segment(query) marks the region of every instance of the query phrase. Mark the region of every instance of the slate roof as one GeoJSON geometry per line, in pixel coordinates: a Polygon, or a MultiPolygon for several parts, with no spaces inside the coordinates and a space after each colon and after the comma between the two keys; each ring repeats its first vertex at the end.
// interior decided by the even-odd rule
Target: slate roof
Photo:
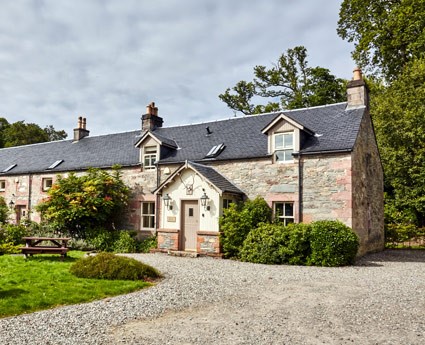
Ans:
{"type": "MultiPolygon", "coordinates": [[[[157,128],[151,133],[165,143],[177,148],[170,148],[163,150],[160,163],[182,163],[187,160],[205,163],[213,161],[267,157],[267,136],[261,132],[269,123],[282,113],[313,131],[316,135],[309,138],[299,153],[304,154],[322,152],[345,151],[352,150],[357,136],[360,124],[365,108],[346,110],[346,103],[345,103],[251,116],[247,116],[205,123],[171,127],[157,128]],[[224,143],[225,149],[215,158],[204,158],[212,147],[224,143]],[[209,127],[211,134],[207,134],[206,126],[209,127]]],[[[54,172],[78,170],[90,167],[109,167],[115,164],[119,164],[123,166],[139,165],[139,149],[133,145],[142,138],[142,134],[140,130],[128,132],[90,137],[86,137],[77,142],[67,140],[9,148],[0,149],[0,173],[12,164],[18,165],[4,175],[41,172],[49,171],[54,172]],[[65,160],[53,170],[45,170],[57,160],[65,160]]]]}
{"type": "Polygon", "coordinates": [[[217,188],[223,192],[226,192],[240,194],[244,194],[242,191],[214,169],[212,167],[199,164],[192,162],[187,162],[191,167],[208,180],[217,188]]]}

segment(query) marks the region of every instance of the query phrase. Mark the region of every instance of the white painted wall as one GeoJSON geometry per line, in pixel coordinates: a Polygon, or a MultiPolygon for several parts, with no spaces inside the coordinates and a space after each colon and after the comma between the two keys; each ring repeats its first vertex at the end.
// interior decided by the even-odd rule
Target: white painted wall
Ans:
{"type": "Polygon", "coordinates": [[[170,229],[180,229],[181,225],[181,200],[198,200],[199,204],[199,211],[200,231],[219,231],[219,220],[221,199],[219,193],[205,180],[189,167],[181,172],[180,176],[176,176],[172,182],[162,189],[162,196],[164,196],[168,193],[171,199],[172,210],[168,210],[164,205],[161,197],[162,218],[161,216],[161,228],[170,229]],[[204,209],[201,205],[200,199],[204,192],[203,193],[203,188],[209,198],[208,205],[211,207],[209,211],[204,209]],[[185,185],[193,184],[193,195],[187,195],[185,185]],[[170,221],[170,217],[175,217],[175,222],[170,221]]]}

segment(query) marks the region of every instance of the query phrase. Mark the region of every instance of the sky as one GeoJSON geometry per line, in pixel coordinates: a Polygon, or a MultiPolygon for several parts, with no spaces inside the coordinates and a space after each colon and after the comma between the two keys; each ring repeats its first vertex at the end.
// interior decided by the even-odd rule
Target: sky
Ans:
{"type": "Polygon", "coordinates": [[[204,122],[233,117],[234,113],[217,96],[241,80],[253,80],[253,66],[260,65],[270,66],[288,49],[302,44],[307,48],[309,65],[325,67],[338,77],[350,79],[355,65],[351,57],[352,46],[337,36],[336,30],[341,0],[13,0],[0,0],[0,117],[5,117],[10,123],[23,120],[27,123],[36,123],[42,127],[52,125],[58,130],[64,129],[71,138],[79,116],[86,117],[91,136],[140,129],[140,118],[146,111],[146,105],[154,100],[166,127],[194,123],[204,122]]]}

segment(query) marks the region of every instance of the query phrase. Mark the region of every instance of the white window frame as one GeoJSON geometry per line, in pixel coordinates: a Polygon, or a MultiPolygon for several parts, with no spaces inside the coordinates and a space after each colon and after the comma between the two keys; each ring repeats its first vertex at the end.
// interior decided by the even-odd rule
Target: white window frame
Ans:
{"type": "Polygon", "coordinates": [[[291,131],[287,132],[275,133],[273,136],[273,158],[275,162],[280,163],[289,163],[294,161],[292,154],[294,152],[295,148],[295,135],[294,131],[291,131]],[[285,144],[285,137],[289,137],[287,136],[292,136],[292,143],[289,145],[285,144]],[[276,138],[279,138],[277,137],[282,137],[282,145],[276,145],[276,138]],[[278,160],[277,157],[277,153],[279,152],[283,152],[283,161],[282,159],[278,160]]]}
{"type": "Polygon", "coordinates": [[[155,219],[156,221],[155,213],[156,207],[155,202],[151,201],[145,201],[141,203],[141,229],[144,230],[154,230],[155,228],[155,219]],[[147,205],[148,208],[145,213],[145,211],[144,206],[147,205]],[[143,226],[145,225],[145,219],[147,219],[147,226],[143,226]]]}
{"type": "Polygon", "coordinates": [[[280,219],[280,220],[285,226],[291,223],[295,223],[295,218],[294,203],[292,202],[287,202],[275,201],[277,202],[273,202],[273,209],[274,215],[275,217],[280,219]],[[292,214],[285,214],[286,212],[286,205],[291,205],[292,210],[292,214]],[[277,206],[282,204],[283,214],[282,215],[278,214],[277,206]]]}
{"type": "Polygon", "coordinates": [[[6,180],[0,180],[0,191],[5,191],[6,189],[6,180]]]}
{"type": "Polygon", "coordinates": [[[42,178],[42,191],[46,192],[47,191],[52,187],[53,183],[53,178],[42,178]]]}
{"type": "Polygon", "coordinates": [[[158,153],[158,147],[154,145],[152,146],[147,146],[143,147],[143,154],[142,156],[143,168],[147,170],[155,169],[155,165],[153,164],[157,161],[158,153]],[[148,162],[146,165],[146,161],[148,162]]]}

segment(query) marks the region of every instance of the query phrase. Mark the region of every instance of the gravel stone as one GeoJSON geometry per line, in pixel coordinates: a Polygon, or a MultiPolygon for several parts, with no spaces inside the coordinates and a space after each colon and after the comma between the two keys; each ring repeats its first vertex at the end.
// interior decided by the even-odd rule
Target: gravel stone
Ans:
{"type": "Polygon", "coordinates": [[[384,252],[365,256],[352,267],[330,268],[291,266],[271,266],[208,258],[188,258],[168,256],[164,254],[134,254],[128,255],[158,268],[166,276],[156,286],[129,294],[78,305],[67,306],[19,316],[0,319],[0,344],[203,344],[402,344],[425,344],[425,251],[402,251],[388,250],[384,252]]]}

